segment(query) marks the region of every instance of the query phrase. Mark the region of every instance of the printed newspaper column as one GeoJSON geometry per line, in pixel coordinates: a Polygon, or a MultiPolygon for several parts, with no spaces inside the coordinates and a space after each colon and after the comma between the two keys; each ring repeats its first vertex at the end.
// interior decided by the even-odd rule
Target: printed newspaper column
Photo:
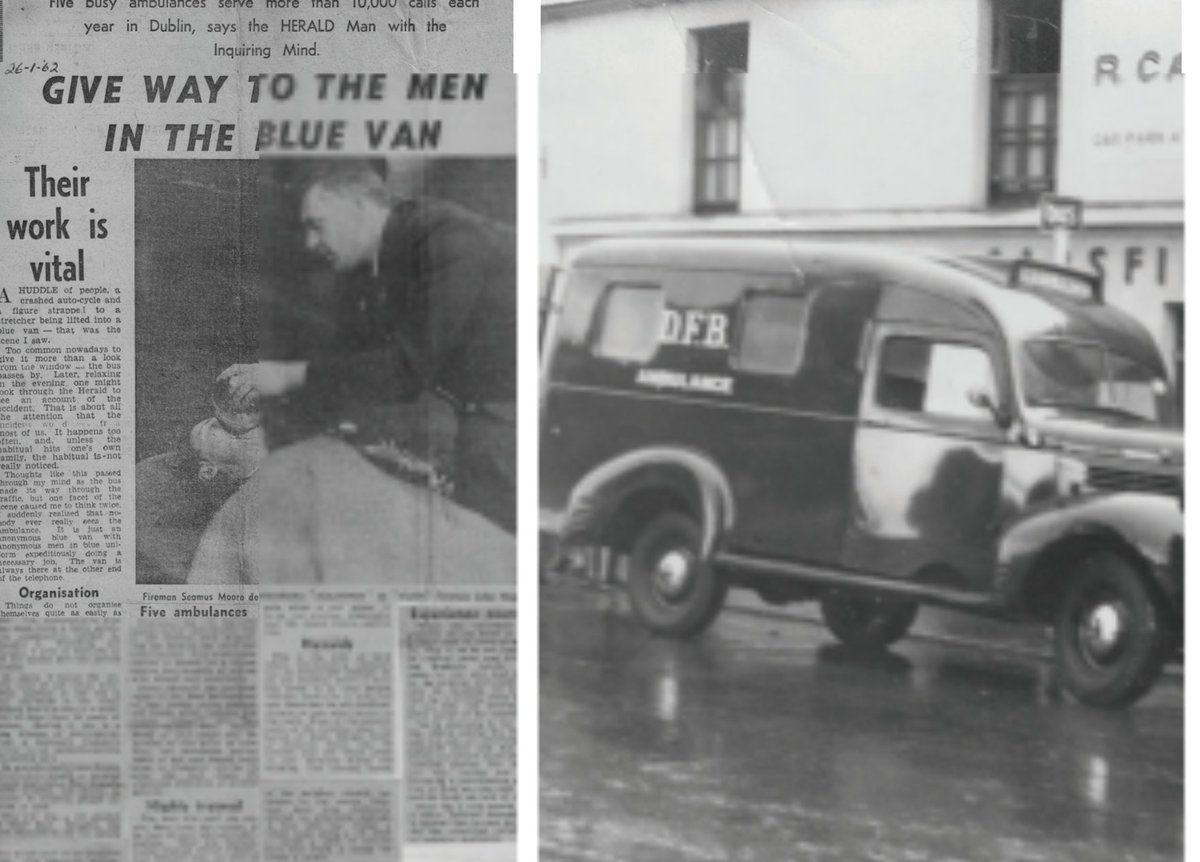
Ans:
{"type": "MultiPolygon", "coordinates": [[[[111,189],[106,180],[69,155],[50,159],[43,153],[21,161],[7,176],[3,238],[22,265],[0,284],[0,455],[0,582],[20,583],[17,600],[30,599],[34,587],[48,588],[54,597],[76,598],[73,587],[120,584],[124,561],[121,543],[122,505],[121,456],[123,444],[124,350],[131,317],[131,296],[110,279],[106,247],[120,229],[110,228],[111,189]]],[[[57,91],[48,83],[47,95],[57,91]]]]}
{"type": "Polygon", "coordinates": [[[477,593],[473,597],[442,593],[435,602],[401,607],[405,681],[403,715],[406,750],[406,847],[423,853],[460,844],[503,844],[514,840],[516,828],[516,595],[477,593]]]}
{"type": "Polygon", "coordinates": [[[320,595],[274,593],[264,597],[262,607],[262,739],[264,859],[274,862],[324,862],[330,860],[373,862],[399,858],[395,692],[396,628],[390,596],[385,592],[362,591],[320,595]]]}
{"type": "Polygon", "coordinates": [[[0,861],[15,862],[37,859],[85,859],[94,862],[120,862],[122,855],[121,623],[118,612],[107,618],[54,620],[16,619],[0,621],[0,861]]]}
{"type": "Polygon", "coordinates": [[[218,859],[259,859],[261,839],[258,790],[260,731],[258,715],[257,681],[259,608],[253,603],[219,603],[197,596],[173,603],[141,604],[129,618],[127,676],[128,787],[130,800],[130,841],[136,862],[207,862],[218,859]]]}

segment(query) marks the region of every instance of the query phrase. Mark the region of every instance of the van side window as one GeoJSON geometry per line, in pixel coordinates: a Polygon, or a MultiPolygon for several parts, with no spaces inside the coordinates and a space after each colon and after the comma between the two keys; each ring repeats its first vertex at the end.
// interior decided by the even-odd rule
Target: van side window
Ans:
{"type": "Polygon", "coordinates": [[[730,363],[736,370],[765,374],[792,375],[799,369],[804,352],[807,330],[808,299],[806,295],[767,293],[749,293],[743,298],[736,341],[736,350],[730,363]]]}
{"type": "Polygon", "coordinates": [[[980,347],[961,343],[943,342],[908,336],[888,337],[884,342],[880,358],[875,393],[876,402],[882,407],[895,410],[933,414],[955,418],[992,421],[987,408],[972,403],[971,393],[986,394],[994,403],[997,398],[997,385],[990,357],[980,347]]]}
{"type": "Polygon", "coordinates": [[[602,301],[603,307],[593,341],[593,351],[597,356],[623,362],[645,362],[656,353],[664,303],[661,287],[651,284],[612,284],[602,301]]]}

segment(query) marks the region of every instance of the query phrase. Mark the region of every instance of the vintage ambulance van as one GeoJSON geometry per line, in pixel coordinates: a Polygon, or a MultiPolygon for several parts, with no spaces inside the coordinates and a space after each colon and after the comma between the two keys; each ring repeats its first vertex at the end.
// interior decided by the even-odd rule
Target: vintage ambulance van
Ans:
{"type": "Polygon", "coordinates": [[[604,545],[629,556],[629,595],[637,616],[655,632],[683,636],[699,633],[715,618],[730,587],[750,587],[770,602],[817,600],[832,634],[855,647],[882,648],[903,636],[923,603],[1053,626],[1057,669],[1063,685],[1083,703],[1110,706],[1129,704],[1149,689],[1180,644],[1183,618],[1182,434],[1161,354],[1141,324],[1102,301],[1101,286],[1091,275],[1025,260],[967,259],[840,244],[774,240],[603,240],[581,250],[558,277],[543,357],[541,487],[542,528],[565,544],[604,545]]]}

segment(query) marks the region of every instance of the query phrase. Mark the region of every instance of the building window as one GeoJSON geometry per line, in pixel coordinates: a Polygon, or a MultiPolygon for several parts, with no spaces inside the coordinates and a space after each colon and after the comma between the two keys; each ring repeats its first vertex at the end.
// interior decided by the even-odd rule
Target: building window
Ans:
{"type": "Polygon", "coordinates": [[[735,212],[739,209],[741,175],[741,140],[743,113],[743,79],[748,67],[748,24],[737,24],[694,31],[697,62],[695,81],[694,208],[697,213],[735,212]]]}
{"type": "Polygon", "coordinates": [[[1040,194],[1054,190],[1058,129],[1058,88],[1061,41],[1061,0],[994,0],[992,57],[989,201],[994,205],[1020,205],[1033,203],[1040,194]]]}

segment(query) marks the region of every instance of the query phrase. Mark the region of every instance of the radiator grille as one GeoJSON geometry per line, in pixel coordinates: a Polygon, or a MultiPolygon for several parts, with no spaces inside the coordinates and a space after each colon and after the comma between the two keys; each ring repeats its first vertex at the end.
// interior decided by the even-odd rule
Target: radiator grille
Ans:
{"type": "Polygon", "coordinates": [[[1088,486],[1101,490],[1137,492],[1177,496],[1182,494],[1182,476],[1130,470],[1108,466],[1090,465],[1088,469],[1088,486]]]}

